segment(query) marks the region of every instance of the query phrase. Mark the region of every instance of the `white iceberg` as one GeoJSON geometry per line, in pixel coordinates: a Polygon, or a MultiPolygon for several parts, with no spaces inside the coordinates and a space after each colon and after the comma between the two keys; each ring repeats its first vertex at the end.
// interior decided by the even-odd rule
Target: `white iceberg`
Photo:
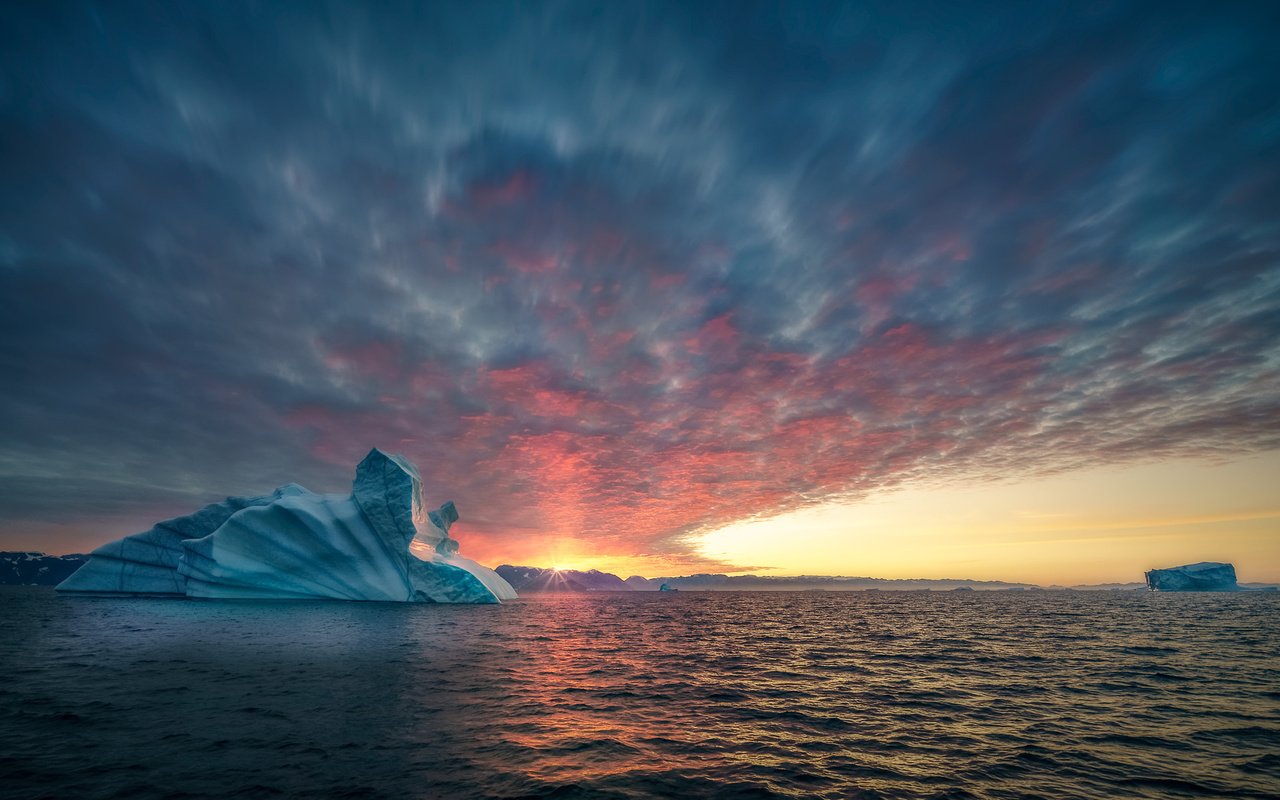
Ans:
{"type": "Polygon", "coordinates": [[[1199,563],[1163,569],[1153,569],[1145,573],[1147,584],[1152,591],[1173,592],[1212,591],[1240,591],[1242,587],[1237,584],[1237,578],[1233,564],[1214,562],[1199,562],[1199,563]]]}
{"type": "Polygon", "coordinates": [[[408,460],[373,449],[358,466],[351,495],[316,494],[292,483],[262,497],[231,498],[186,516],[160,523],[150,530],[109,543],[95,550],[86,564],[57,587],[59,592],[80,594],[255,599],[332,599],[409,602],[494,603],[518,596],[509,583],[493,571],[459,555],[457,541],[449,537],[449,527],[459,518],[452,501],[429,513],[423,507],[420,474],[408,460]]]}

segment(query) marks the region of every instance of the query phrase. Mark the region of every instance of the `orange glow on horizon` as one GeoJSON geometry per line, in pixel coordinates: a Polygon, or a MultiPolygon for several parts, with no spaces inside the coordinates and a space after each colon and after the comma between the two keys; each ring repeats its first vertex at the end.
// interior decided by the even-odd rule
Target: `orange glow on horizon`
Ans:
{"type": "Polygon", "coordinates": [[[1280,474],[1280,451],[1220,464],[1177,462],[1087,469],[1061,475],[995,483],[906,487],[852,503],[830,503],[770,518],[746,520],[690,536],[691,552],[628,553],[616,537],[599,543],[585,537],[514,537],[459,527],[464,553],[484,563],[543,567],[653,578],[708,572],[777,575],[837,575],[891,578],[950,578],[1066,585],[1141,581],[1144,569],[1203,560],[1233,561],[1242,582],[1280,582],[1280,509],[1268,493],[1275,475],[1280,474]]]}
{"type": "Polygon", "coordinates": [[[1075,584],[1140,582],[1146,569],[1203,561],[1234,562],[1241,582],[1280,582],[1280,508],[1273,499],[1275,477],[1280,474],[1280,450],[1227,463],[1177,462],[1086,469],[1060,475],[999,483],[904,488],[854,503],[824,505],[776,517],[733,524],[699,536],[698,552],[707,558],[772,566],[763,572],[774,575],[831,574],[892,578],[950,578],[1071,585],[1075,584]]]}

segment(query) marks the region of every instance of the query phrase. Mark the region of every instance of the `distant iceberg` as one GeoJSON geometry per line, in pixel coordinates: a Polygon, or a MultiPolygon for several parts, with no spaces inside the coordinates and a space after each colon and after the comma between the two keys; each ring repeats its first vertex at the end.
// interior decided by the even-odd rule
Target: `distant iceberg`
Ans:
{"type": "Polygon", "coordinates": [[[449,528],[459,518],[452,501],[433,511],[424,511],[420,473],[409,460],[373,449],[357,467],[352,494],[317,494],[291,483],[266,496],[229,498],[183,517],[159,523],[150,530],[109,543],[94,551],[86,564],[56,587],[59,592],[74,594],[254,599],[323,599],[455,603],[495,603],[518,596],[509,583],[494,571],[458,555],[458,542],[449,537],[449,528]]]}
{"type": "Polygon", "coordinates": [[[1194,564],[1162,569],[1153,569],[1145,573],[1147,585],[1152,591],[1171,592],[1220,591],[1239,591],[1243,589],[1238,584],[1233,564],[1213,562],[1200,562],[1194,564]]]}

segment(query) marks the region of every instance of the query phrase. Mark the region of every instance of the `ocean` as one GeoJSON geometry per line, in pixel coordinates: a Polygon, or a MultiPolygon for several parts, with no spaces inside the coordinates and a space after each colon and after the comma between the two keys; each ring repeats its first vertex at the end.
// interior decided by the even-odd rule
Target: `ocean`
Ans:
{"type": "Polygon", "coordinates": [[[1143,592],[598,593],[531,596],[496,607],[322,602],[268,603],[66,598],[39,587],[0,588],[0,798],[380,797],[611,798],[1059,798],[1280,797],[1280,593],[1154,595],[1143,592]]]}

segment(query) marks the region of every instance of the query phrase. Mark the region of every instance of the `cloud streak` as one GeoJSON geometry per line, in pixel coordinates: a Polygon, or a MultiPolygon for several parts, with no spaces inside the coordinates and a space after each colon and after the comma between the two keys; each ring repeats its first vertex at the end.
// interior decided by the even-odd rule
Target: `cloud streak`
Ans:
{"type": "Polygon", "coordinates": [[[14,541],[59,519],[76,531],[109,510],[142,514],[291,481],[336,490],[368,446],[403,452],[421,465],[432,496],[458,500],[472,552],[493,559],[533,561],[555,540],[588,552],[695,564],[682,536],[693,530],[927,478],[1003,476],[1173,455],[1210,456],[1280,447],[1280,109],[1274,14],[1225,8],[1189,14],[1134,3],[1055,17],[1007,10],[898,16],[891,8],[751,5],[590,9],[573,3],[469,9],[331,7],[321,14],[231,8],[68,3],[5,11],[0,127],[0,442],[1,520],[14,541]]]}

